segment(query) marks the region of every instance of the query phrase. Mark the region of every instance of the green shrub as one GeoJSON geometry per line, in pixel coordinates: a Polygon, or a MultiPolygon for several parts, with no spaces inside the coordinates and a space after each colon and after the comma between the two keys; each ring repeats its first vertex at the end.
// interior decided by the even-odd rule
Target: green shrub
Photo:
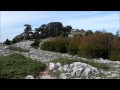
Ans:
{"type": "Polygon", "coordinates": [[[35,39],[33,43],[31,45],[32,47],[37,48],[39,47],[40,40],[35,39]]]}
{"type": "Polygon", "coordinates": [[[74,59],[70,59],[64,58],[61,58],[57,59],[50,61],[54,63],[60,62],[62,65],[69,64],[70,64],[74,62],[78,62],[80,60],[74,59]]]}
{"type": "Polygon", "coordinates": [[[56,38],[50,41],[47,41],[42,44],[41,43],[41,48],[42,50],[46,50],[55,52],[66,53],[67,52],[67,48],[69,43],[69,38],[56,38]]]}
{"type": "Polygon", "coordinates": [[[110,55],[110,60],[116,61],[120,61],[120,37],[119,37],[115,39],[114,40],[112,44],[110,55]]]}
{"type": "Polygon", "coordinates": [[[78,54],[78,49],[79,51],[78,46],[80,44],[79,40],[80,42],[80,39],[74,38],[75,39],[71,39],[68,46],[68,51],[66,51],[70,54],[75,55],[73,54],[78,54]]]}
{"type": "Polygon", "coordinates": [[[77,45],[73,43],[72,43],[68,45],[68,51],[66,51],[70,54],[75,55],[73,54],[78,54],[78,45],[77,45]]]}
{"type": "Polygon", "coordinates": [[[40,48],[43,50],[54,51],[54,42],[52,41],[44,41],[46,42],[42,43],[40,48]]]}
{"type": "Polygon", "coordinates": [[[79,49],[78,46],[80,45],[81,41],[81,37],[83,37],[83,35],[79,33],[77,35],[76,33],[72,39],[71,37],[71,39],[68,46],[68,53],[74,55],[74,54],[78,54],[79,49]]]}
{"type": "Polygon", "coordinates": [[[74,37],[75,38],[79,38],[83,36],[83,34],[79,33],[78,34],[74,34],[73,38],[74,37]]]}
{"type": "Polygon", "coordinates": [[[94,62],[89,60],[90,61],[83,61],[83,62],[93,66],[94,67],[98,68],[96,69],[100,69],[109,70],[110,69],[109,65],[101,63],[94,62]]]}
{"type": "Polygon", "coordinates": [[[65,53],[67,52],[67,48],[69,44],[69,38],[56,38],[54,41],[54,48],[56,52],[65,53]]]}
{"type": "Polygon", "coordinates": [[[90,47],[89,46],[79,45],[78,47],[79,51],[78,52],[79,56],[81,56],[87,58],[91,58],[92,57],[90,51],[90,47]]]}
{"type": "Polygon", "coordinates": [[[30,50],[23,49],[19,47],[13,46],[9,46],[8,49],[10,50],[22,52],[28,52],[30,50]]]}
{"type": "Polygon", "coordinates": [[[33,60],[29,58],[27,58],[19,54],[10,54],[12,55],[1,57],[0,58],[0,79],[22,79],[26,77],[24,76],[31,75],[36,76],[39,72],[43,71],[46,67],[46,65],[44,63],[33,60]]]}

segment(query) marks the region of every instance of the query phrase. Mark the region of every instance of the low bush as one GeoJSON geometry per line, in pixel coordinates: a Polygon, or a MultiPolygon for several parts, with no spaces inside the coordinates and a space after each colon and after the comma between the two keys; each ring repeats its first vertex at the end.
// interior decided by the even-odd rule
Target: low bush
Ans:
{"type": "Polygon", "coordinates": [[[93,66],[94,67],[98,68],[96,69],[100,69],[109,70],[110,68],[110,66],[106,64],[94,62],[89,60],[90,61],[81,61],[83,62],[93,66]]]}
{"type": "Polygon", "coordinates": [[[12,55],[1,57],[0,58],[0,79],[23,79],[26,77],[24,76],[31,75],[36,76],[39,72],[43,71],[46,67],[46,65],[44,63],[33,60],[29,58],[27,58],[23,56],[20,54],[10,54],[12,55]]]}
{"type": "Polygon", "coordinates": [[[81,60],[73,59],[61,58],[53,60],[50,62],[57,63],[58,62],[62,64],[62,65],[69,64],[80,61],[81,60]]]}
{"type": "Polygon", "coordinates": [[[73,54],[78,54],[78,49],[79,51],[78,46],[78,45],[74,43],[70,42],[68,46],[68,51],[66,51],[70,54],[75,55],[73,54]]]}
{"type": "Polygon", "coordinates": [[[79,49],[78,48],[79,44],[80,46],[81,36],[82,38],[81,34],[75,34],[74,38],[71,38],[71,39],[68,46],[68,51],[66,51],[70,54],[75,55],[73,54],[78,54],[79,49]]]}
{"type": "Polygon", "coordinates": [[[40,48],[43,50],[54,51],[54,42],[52,41],[44,41],[46,42],[42,43],[40,48]]]}
{"type": "Polygon", "coordinates": [[[101,32],[99,33],[97,33],[82,37],[81,40],[81,42],[79,46],[79,55],[83,57],[87,57],[98,58],[100,57],[105,59],[108,58],[109,54],[109,50],[110,44],[108,44],[112,41],[109,41],[110,36],[109,35],[109,34],[101,32]]]}
{"type": "Polygon", "coordinates": [[[23,49],[19,47],[13,46],[9,46],[8,49],[10,50],[22,52],[28,52],[30,50],[23,49]]]}
{"type": "Polygon", "coordinates": [[[67,51],[67,49],[69,42],[70,39],[68,38],[55,38],[55,39],[48,41],[47,41],[42,44],[41,43],[41,48],[42,50],[46,50],[55,52],[66,53],[67,51]]]}
{"type": "Polygon", "coordinates": [[[117,38],[113,41],[111,49],[110,56],[109,55],[110,60],[116,61],[120,61],[120,37],[117,38]]]}
{"type": "Polygon", "coordinates": [[[33,43],[31,45],[32,47],[37,48],[38,48],[41,41],[36,39],[35,39],[33,43]]]}

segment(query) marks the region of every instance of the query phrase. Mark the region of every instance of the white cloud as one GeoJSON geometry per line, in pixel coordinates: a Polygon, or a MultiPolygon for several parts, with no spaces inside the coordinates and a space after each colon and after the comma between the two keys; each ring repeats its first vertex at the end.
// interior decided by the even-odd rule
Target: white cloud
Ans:
{"type": "Polygon", "coordinates": [[[80,29],[83,28],[89,29],[100,28],[106,27],[107,28],[118,28],[119,26],[119,15],[113,14],[112,15],[102,16],[93,16],[86,18],[82,18],[78,19],[74,18],[71,19],[66,21],[66,23],[68,23],[73,26],[74,29],[75,27],[80,29]]]}
{"type": "Polygon", "coordinates": [[[9,27],[13,27],[17,24],[24,23],[22,24],[27,23],[29,23],[33,20],[38,20],[48,18],[51,16],[46,13],[48,12],[33,12],[35,11],[31,12],[23,11],[22,12],[18,11],[19,12],[13,11],[11,12],[7,11],[9,12],[5,11],[3,12],[2,10],[1,15],[1,27],[4,28],[9,27]]]}

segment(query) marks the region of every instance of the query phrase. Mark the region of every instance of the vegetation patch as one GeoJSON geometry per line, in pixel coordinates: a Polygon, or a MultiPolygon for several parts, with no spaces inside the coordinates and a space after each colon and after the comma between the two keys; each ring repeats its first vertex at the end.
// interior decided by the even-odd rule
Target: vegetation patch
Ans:
{"type": "Polygon", "coordinates": [[[41,41],[42,40],[39,40],[35,39],[33,43],[30,45],[34,48],[38,48],[41,41]]]}
{"type": "Polygon", "coordinates": [[[27,58],[20,54],[10,54],[12,55],[1,57],[0,58],[0,79],[23,79],[26,77],[24,76],[31,75],[35,76],[38,75],[39,72],[43,71],[46,67],[46,65],[44,63],[33,60],[29,58],[27,58]]]}
{"type": "Polygon", "coordinates": [[[69,64],[80,61],[81,60],[73,59],[61,58],[57,59],[55,59],[50,62],[56,63],[59,62],[63,65],[68,64],[69,64]]]}
{"type": "Polygon", "coordinates": [[[9,46],[8,49],[10,50],[22,52],[28,52],[30,50],[23,49],[19,47],[13,46],[9,46]]]}
{"type": "Polygon", "coordinates": [[[46,50],[55,52],[66,53],[67,52],[67,48],[69,43],[70,38],[62,38],[58,37],[60,38],[56,38],[50,41],[45,41],[45,42],[41,44],[41,48],[42,50],[46,50]]]}

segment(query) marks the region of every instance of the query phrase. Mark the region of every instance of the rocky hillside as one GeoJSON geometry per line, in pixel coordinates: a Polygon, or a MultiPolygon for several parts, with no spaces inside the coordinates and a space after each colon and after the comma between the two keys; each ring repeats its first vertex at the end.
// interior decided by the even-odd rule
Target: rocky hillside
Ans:
{"type": "MultiPolygon", "coordinates": [[[[9,50],[9,46],[1,45],[0,48],[0,56],[5,56],[14,53],[19,53],[25,56],[33,59],[34,60],[42,61],[48,65],[47,73],[45,74],[41,74],[43,75],[38,78],[45,79],[77,79],[120,79],[120,62],[118,61],[103,60],[102,58],[98,59],[94,59],[90,61],[93,63],[89,63],[90,60],[88,59],[76,56],[71,56],[73,55],[59,53],[47,51],[42,50],[33,48],[29,45],[34,41],[22,41],[24,42],[19,42],[13,45],[14,46],[21,47],[21,48],[29,50],[28,52],[22,52],[9,50]],[[72,62],[68,64],[61,64],[61,62],[57,62],[57,63],[52,62],[52,60],[58,59],[60,58],[72,60],[79,60],[76,62],[72,62]],[[109,69],[100,68],[99,69],[97,65],[101,65],[102,68],[102,64],[106,65],[110,67],[109,69]],[[96,65],[92,64],[95,63],[96,63],[96,65]],[[80,60],[82,61],[79,61],[80,60]]],[[[33,78],[33,79],[35,78],[30,75],[29,74],[26,78],[26,79],[33,78]]]]}

